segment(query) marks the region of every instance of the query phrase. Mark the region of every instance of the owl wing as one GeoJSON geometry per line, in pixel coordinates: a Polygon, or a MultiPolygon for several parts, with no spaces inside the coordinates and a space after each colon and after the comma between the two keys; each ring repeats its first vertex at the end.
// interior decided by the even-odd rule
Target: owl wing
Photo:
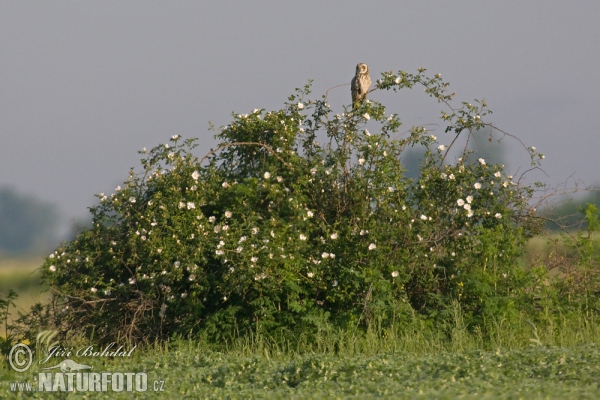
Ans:
{"type": "Polygon", "coordinates": [[[356,76],[352,78],[351,83],[351,87],[352,103],[353,107],[355,106],[358,101],[359,90],[360,90],[357,83],[357,78],[356,76]]]}

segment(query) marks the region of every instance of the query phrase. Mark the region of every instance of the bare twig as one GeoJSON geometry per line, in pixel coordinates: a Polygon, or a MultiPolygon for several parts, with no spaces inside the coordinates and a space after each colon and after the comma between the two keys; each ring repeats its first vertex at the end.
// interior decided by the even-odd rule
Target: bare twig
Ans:
{"type": "Polygon", "coordinates": [[[345,86],[349,86],[351,84],[349,83],[345,84],[342,84],[331,87],[326,90],[325,98],[327,98],[329,91],[336,88],[345,86]]]}
{"type": "Polygon", "coordinates": [[[53,291],[61,296],[63,296],[71,299],[75,299],[80,301],[85,304],[91,304],[108,302],[118,300],[115,298],[102,299],[94,300],[87,300],[83,298],[75,296],[68,295],[64,293],[61,292],[54,287],[51,287],[52,291],[53,291]]]}
{"type": "Polygon", "coordinates": [[[441,168],[450,150],[458,138],[460,134],[460,133],[461,132],[457,133],[455,137],[452,141],[450,145],[448,147],[440,163],[439,168],[441,168]]]}

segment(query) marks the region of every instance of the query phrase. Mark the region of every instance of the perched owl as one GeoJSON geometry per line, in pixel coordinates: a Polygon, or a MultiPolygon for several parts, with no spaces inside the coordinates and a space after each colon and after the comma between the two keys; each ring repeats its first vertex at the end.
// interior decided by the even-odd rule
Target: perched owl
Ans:
{"type": "Polygon", "coordinates": [[[371,85],[371,79],[369,73],[369,69],[367,65],[363,63],[359,63],[356,67],[356,72],[351,82],[352,105],[354,110],[356,108],[365,100],[367,92],[371,85]]]}

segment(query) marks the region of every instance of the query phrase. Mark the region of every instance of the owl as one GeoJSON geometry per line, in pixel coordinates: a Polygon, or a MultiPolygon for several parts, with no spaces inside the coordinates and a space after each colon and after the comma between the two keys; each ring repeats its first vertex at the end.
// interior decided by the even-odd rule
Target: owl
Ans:
{"type": "Polygon", "coordinates": [[[371,79],[369,73],[369,69],[367,65],[363,63],[359,63],[356,67],[356,72],[351,82],[352,105],[354,110],[356,108],[365,100],[367,92],[371,85],[371,79]]]}

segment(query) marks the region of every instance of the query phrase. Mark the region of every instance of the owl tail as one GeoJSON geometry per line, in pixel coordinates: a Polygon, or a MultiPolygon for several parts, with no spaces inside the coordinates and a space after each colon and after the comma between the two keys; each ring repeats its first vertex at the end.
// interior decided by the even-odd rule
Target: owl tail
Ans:
{"type": "Polygon", "coordinates": [[[355,110],[361,106],[366,96],[356,96],[356,99],[353,99],[352,108],[354,110],[355,110]]]}

